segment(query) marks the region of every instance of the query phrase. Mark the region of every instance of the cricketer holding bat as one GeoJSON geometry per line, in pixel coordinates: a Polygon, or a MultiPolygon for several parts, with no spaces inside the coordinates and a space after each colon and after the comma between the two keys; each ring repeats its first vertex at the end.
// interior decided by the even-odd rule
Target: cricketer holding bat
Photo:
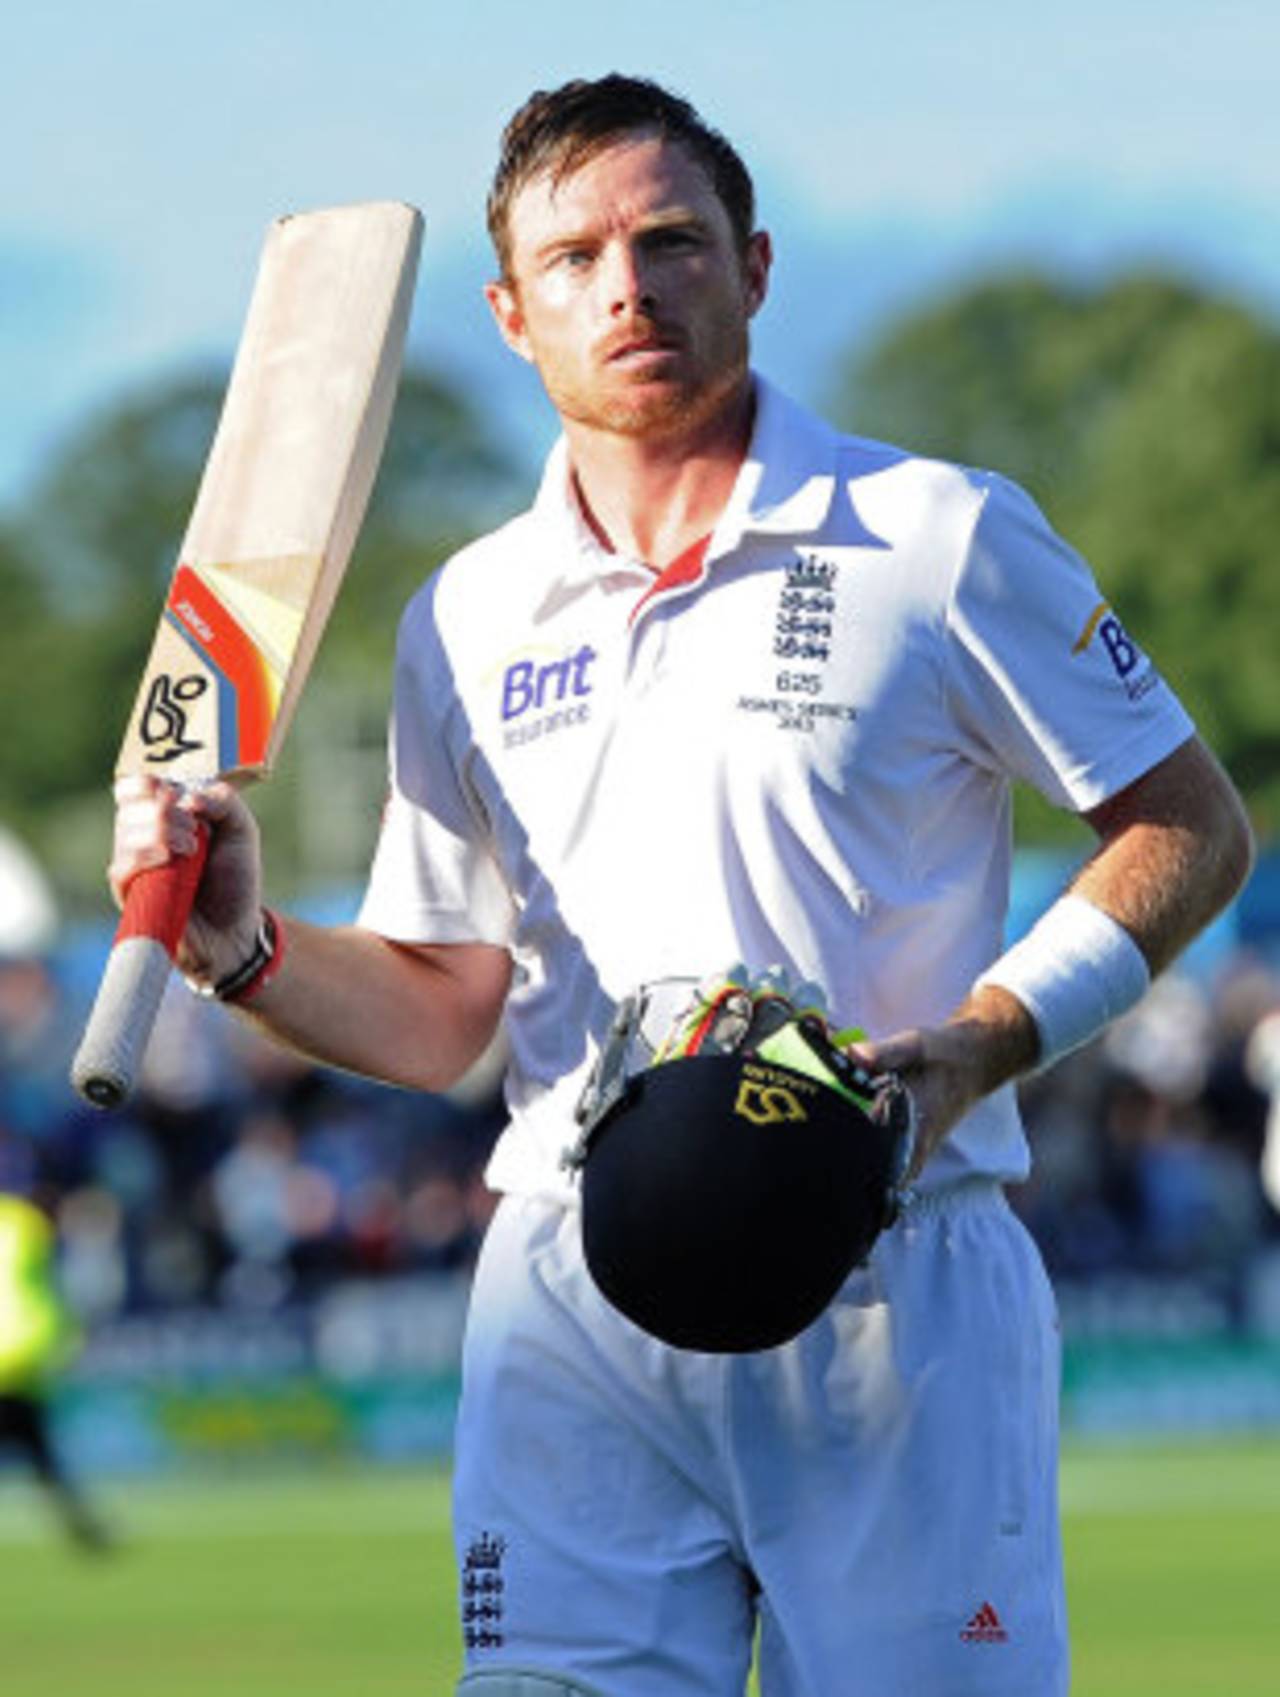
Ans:
{"type": "MultiPolygon", "coordinates": [[[[742,1697],[757,1629],[764,1697],[1044,1697],[1067,1690],[1066,1628],[1056,1509],[1058,1336],[1040,1258],[1002,1194],[1029,1169],[1012,1081],[1087,1040],[1127,1007],[1241,885],[1251,840],[1238,797],[1149,659],[1027,497],[1004,480],[833,432],[751,371],[748,327],[766,298],[772,254],[739,156],[681,100],[647,82],[613,76],[535,95],[508,126],[489,208],[500,273],[487,293],[500,334],[537,369],[564,428],[531,509],[452,559],[409,605],[395,678],[390,800],[359,924],[334,930],[262,917],[258,836],[246,805],[224,785],[194,797],[137,778],[122,782],[111,878],[118,897],[136,871],[193,848],[197,818],[213,827],[212,852],[182,949],[183,968],[276,1037],[328,1063],[429,1091],[451,1084],[506,1022],[510,1119],[489,1173],[502,1197],[476,1274],[457,1441],[455,1521],[467,1662],[461,1686],[472,1697],[742,1697]],[[747,1016],[780,967],[839,1022],[865,1030],[857,1058],[904,1081],[916,1109],[914,1150],[898,1217],[797,1335],[758,1351],[673,1348],[607,1302],[584,1261],[572,1147],[582,1095],[623,1003],[638,987],[713,975],[728,966],[747,1016]],[[1097,851],[1029,936],[1005,951],[1010,780],[1026,780],[1097,832],[1097,851]]],[[[804,1101],[759,1067],[739,1118],[772,1128],[780,1184],[804,1101]]],[[[735,1128],[727,1115],[719,1160],[737,1182],[735,1128]]],[[[799,1269],[806,1254],[804,1223],[782,1218],[799,1269]]]]}

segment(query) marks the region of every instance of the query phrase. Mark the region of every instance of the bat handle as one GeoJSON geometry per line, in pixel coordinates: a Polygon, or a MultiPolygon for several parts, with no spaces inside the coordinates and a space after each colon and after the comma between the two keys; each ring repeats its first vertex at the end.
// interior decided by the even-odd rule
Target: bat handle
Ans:
{"type": "Polygon", "coordinates": [[[118,1108],[132,1091],[204,868],[209,846],[208,828],[202,825],[196,851],[138,874],[129,885],[123,911],[93,1007],[71,1069],[71,1082],[84,1099],[100,1109],[118,1108]]]}

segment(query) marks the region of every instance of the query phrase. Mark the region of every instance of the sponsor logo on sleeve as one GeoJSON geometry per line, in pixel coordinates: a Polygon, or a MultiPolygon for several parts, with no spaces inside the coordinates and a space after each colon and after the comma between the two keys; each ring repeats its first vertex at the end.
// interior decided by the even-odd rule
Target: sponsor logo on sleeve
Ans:
{"type": "Polygon", "coordinates": [[[1159,676],[1147,657],[1130,636],[1108,603],[1100,602],[1092,611],[1072,649],[1073,657],[1087,652],[1095,643],[1101,647],[1116,677],[1131,700],[1138,701],[1158,685],[1159,676]]]}

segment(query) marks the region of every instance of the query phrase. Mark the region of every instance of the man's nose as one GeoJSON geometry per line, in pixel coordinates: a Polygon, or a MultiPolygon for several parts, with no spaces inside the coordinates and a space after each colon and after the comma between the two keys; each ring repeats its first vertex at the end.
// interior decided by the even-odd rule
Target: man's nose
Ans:
{"type": "Polygon", "coordinates": [[[655,309],[657,299],[650,270],[642,251],[628,244],[619,243],[609,251],[606,272],[606,283],[610,313],[616,317],[635,311],[650,313],[655,309]]]}

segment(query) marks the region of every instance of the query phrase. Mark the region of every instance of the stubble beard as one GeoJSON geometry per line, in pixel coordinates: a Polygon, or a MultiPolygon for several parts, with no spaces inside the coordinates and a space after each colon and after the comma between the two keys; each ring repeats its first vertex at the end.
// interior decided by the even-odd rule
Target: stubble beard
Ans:
{"type": "Polygon", "coordinates": [[[548,386],[548,397],[562,418],[584,427],[636,441],[651,440],[655,442],[697,434],[721,412],[731,407],[746,385],[749,368],[749,342],[744,328],[712,362],[703,362],[699,370],[683,382],[638,386],[635,393],[619,392],[593,395],[584,388],[548,386]]]}

